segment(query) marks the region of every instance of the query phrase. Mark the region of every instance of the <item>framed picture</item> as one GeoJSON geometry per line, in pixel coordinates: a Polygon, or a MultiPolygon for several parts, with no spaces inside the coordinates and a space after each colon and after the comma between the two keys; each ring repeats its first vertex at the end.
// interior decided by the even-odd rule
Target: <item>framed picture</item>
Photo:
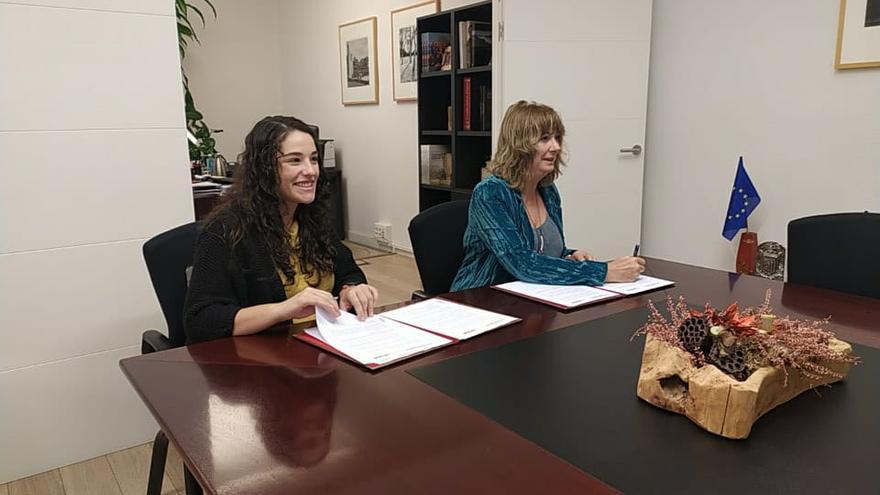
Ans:
{"type": "Polygon", "coordinates": [[[416,30],[416,21],[417,17],[439,12],[439,0],[429,0],[391,11],[391,34],[393,97],[395,101],[415,101],[417,97],[417,60],[419,49],[419,42],[416,30]]]}
{"type": "Polygon", "coordinates": [[[840,0],[839,24],[837,41],[835,67],[841,69],[876,67],[880,67],[880,0],[840,0]]]}
{"type": "Polygon", "coordinates": [[[342,100],[343,105],[364,104],[377,104],[379,100],[379,86],[377,66],[377,51],[376,46],[377,18],[374,16],[344,24],[339,26],[339,40],[342,100]]]}

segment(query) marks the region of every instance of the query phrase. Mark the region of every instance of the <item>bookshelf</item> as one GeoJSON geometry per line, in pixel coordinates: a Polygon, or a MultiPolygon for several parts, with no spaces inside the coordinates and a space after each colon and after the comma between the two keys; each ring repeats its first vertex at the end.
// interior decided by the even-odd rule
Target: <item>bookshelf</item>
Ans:
{"type": "Polygon", "coordinates": [[[419,211],[448,201],[468,198],[476,184],[481,180],[481,169],[491,157],[492,145],[491,117],[492,69],[491,64],[492,4],[491,0],[418,18],[417,26],[420,51],[418,75],[419,211]],[[451,48],[451,67],[443,67],[442,47],[447,42],[451,48]],[[464,124],[469,116],[469,125],[464,124]]]}

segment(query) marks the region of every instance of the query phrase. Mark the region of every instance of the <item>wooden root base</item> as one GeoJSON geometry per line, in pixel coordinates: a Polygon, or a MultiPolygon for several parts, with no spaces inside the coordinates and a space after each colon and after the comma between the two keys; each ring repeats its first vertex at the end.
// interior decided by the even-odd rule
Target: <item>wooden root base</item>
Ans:
{"type": "MultiPolygon", "coordinates": [[[[727,438],[738,439],[747,438],[755,421],[763,415],[777,406],[816,386],[829,384],[841,380],[834,377],[824,377],[818,381],[809,379],[794,369],[789,369],[787,386],[783,370],[775,367],[765,367],[754,371],[747,380],[740,382],[727,375],[711,364],[698,368],[693,365],[689,354],[681,349],[671,346],[648,335],[645,344],[637,391],[638,397],[658,407],[684,415],[708,431],[727,438]]],[[[846,354],[851,353],[851,347],[848,343],[832,338],[828,346],[846,354]]],[[[844,376],[849,372],[849,363],[823,363],[827,367],[844,376]]]]}

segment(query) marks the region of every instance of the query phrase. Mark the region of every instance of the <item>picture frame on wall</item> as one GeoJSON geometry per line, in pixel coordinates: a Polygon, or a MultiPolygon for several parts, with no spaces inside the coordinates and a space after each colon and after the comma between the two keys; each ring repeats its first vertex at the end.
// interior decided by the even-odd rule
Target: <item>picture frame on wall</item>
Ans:
{"type": "Polygon", "coordinates": [[[379,86],[377,54],[377,17],[373,16],[339,25],[339,42],[342,100],[343,105],[370,104],[377,104],[379,100],[379,86]]]}
{"type": "Polygon", "coordinates": [[[848,69],[857,68],[880,67],[880,0],[840,0],[839,21],[835,63],[835,69],[848,69]]]}
{"type": "Polygon", "coordinates": [[[439,12],[439,0],[429,0],[399,8],[391,11],[391,34],[393,97],[395,101],[417,101],[417,92],[419,41],[416,29],[416,18],[439,12]]]}

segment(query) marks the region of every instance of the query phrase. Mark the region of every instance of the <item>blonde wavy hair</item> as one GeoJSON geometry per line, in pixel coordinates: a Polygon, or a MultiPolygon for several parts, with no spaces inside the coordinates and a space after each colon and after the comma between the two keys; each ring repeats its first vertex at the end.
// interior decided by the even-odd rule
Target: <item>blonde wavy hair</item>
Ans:
{"type": "MultiPolygon", "coordinates": [[[[566,130],[558,113],[548,105],[521,100],[508,107],[503,118],[499,134],[497,150],[489,165],[490,172],[506,181],[513,187],[522,192],[527,185],[530,168],[538,144],[542,137],[550,135],[559,135],[560,147],[566,130]]],[[[548,186],[561,174],[561,167],[565,165],[562,149],[554,164],[554,170],[542,179],[539,186],[548,186]]]]}

